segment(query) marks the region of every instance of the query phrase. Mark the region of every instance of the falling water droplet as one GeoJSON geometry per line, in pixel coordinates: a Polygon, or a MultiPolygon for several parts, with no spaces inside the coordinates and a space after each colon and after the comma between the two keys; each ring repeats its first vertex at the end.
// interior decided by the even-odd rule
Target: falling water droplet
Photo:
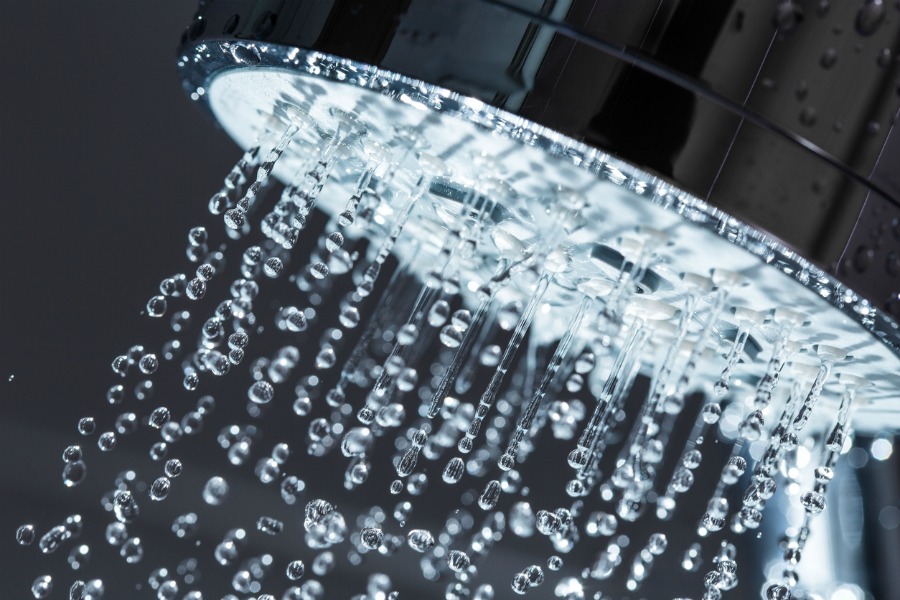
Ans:
{"type": "Polygon", "coordinates": [[[212,506],[218,506],[222,504],[228,496],[229,490],[229,486],[227,482],[224,478],[218,476],[214,476],[207,481],[203,489],[202,495],[204,502],[212,506]]]}
{"type": "Polygon", "coordinates": [[[826,504],[824,495],[817,492],[805,492],[800,499],[801,503],[806,511],[811,514],[820,514],[825,508],[826,504]]]}
{"type": "Polygon", "coordinates": [[[87,470],[86,463],[80,460],[77,460],[72,462],[68,462],[64,465],[62,476],[63,482],[66,487],[73,487],[78,485],[84,481],[87,470]]]}
{"type": "Polygon", "coordinates": [[[111,432],[105,432],[99,436],[98,441],[98,446],[101,451],[108,452],[114,449],[117,441],[115,433],[111,432]]]}
{"type": "Polygon", "coordinates": [[[487,483],[478,500],[479,506],[484,510],[490,510],[495,507],[499,499],[501,491],[499,480],[492,480],[487,483]]]}
{"type": "Polygon", "coordinates": [[[302,578],[305,572],[305,568],[304,564],[302,560],[294,560],[287,564],[286,572],[286,576],[292,581],[296,581],[302,578]]]}
{"type": "Polygon", "coordinates": [[[370,550],[375,550],[384,542],[384,532],[380,529],[371,527],[367,527],[362,530],[360,534],[360,538],[363,545],[370,550]]]}
{"type": "Polygon", "coordinates": [[[19,545],[26,546],[32,544],[36,536],[33,525],[29,524],[26,524],[19,527],[16,532],[16,540],[19,545]]]}
{"type": "Polygon", "coordinates": [[[442,477],[444,481],[449,484],[454,484],[458,482],[464,473],[465,467],[462,459],[458,457],[453,457],[446,465],[443,472],[442,477]]]}
{"type": "Polygon", "coordinates": [[[407,542],[410,548],[421,553],[428,551],[436,544],[433,536],[429,531],[420,529],[412,529],[407,535],[407,542]]]}
{"type": "Polygon", "coordinates": [[[283,263],[278,257],[272,257],[267,259],[264,265],[264,272],[266,276],[270,278],[274,278],[278,277],[283,269],[283,263]]]}
{"type": "Polygon", "coordinates": [[[167,309],[167,302],[164,296],[157,295],[150,298],[147,303],[146,308],[147,314],[152,317],[162,317],[165,313],[167,309]]]}
{"type": "Polygon", "coordinates": [[[95,423],[93,417],[84,417],[79,420],[78,425],[78,430],[82,435],[87,436],[91,435],[95,429],[95,423]]]}
{"type": "Polygon", "coordinates": [[[39,599],[47,598],[53,589],[53,581],[51,575],[43,575],[35,579],[32,585],[31,590],[33,597],[39,599]]]}

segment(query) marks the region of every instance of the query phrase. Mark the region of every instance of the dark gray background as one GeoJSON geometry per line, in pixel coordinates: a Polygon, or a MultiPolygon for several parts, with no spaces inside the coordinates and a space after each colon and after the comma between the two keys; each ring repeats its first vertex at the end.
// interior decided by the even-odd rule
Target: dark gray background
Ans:
{"type": "MultiPolygon", "coordinates": [[[[105,389],[111,384],[109,360],[142,337],[140,311],[167,270],[184,266],[184,234],[206,214],[206,201],[241,152],[227,137],[197,112],[182,92],[175,68],[175,50],[183,27],[189,22],[196,4],[189,1],[159,0],[138,2],[41,0],[34,2],[1,1],[0,8],[0,250],[0,515],[0,559],[4,598],[24,598],[35,576],[64,566],[68,547],[49,557],[39,557],[36,546],[20,549],[13,541],[15,528],[28,519],[42,533],[73,511],[60,479],[60,453],[67,443],[81,443],[88,453],[96,438],[79,440],[75,427],[78,417],[103,411],[105,389]]],[[[64,597],[61,580],[53,597],[64,597]]]]}

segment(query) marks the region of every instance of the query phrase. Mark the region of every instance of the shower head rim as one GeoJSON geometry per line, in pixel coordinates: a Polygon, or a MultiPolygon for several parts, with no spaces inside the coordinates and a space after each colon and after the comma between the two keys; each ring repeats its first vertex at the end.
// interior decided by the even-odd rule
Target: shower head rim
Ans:
{"type": "Polygon", "coordinates": [[[177,65],[186,91],[194,102],[214,119],[209,94],[205,93],[214,79],[226,72],[241,68],[274,69],[296,72],[346,85],[364,88],[399,101],[404,97],[431,99],[431,105],[412,105],[418,109],[466,121],[491,134],[537,148],[554,157],[602,177],[605,169],[612,171],[605,176],[629,176],[640,190],[631,190],[646,197],[650,191],[664,186],[673,203],[659,208],[677,213],[684,219],[755,256],[768,265],[784,273],[791,272],[793,281],[823,299],[853,321],[900,359],[900,325],[887,313],[791,248],[788,243],[752,224],[731,215],[683,189],[677,184],[585,143],[469,96],[416,79],[353,60],[325,53],[265,42],[224,40],[218,42],[202,41],[181,53],[177,65]]]}

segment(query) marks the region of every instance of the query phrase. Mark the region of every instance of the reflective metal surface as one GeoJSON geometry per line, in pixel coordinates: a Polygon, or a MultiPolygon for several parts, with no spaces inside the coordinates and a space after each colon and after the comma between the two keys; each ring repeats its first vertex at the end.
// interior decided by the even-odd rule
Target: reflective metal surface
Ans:
{"type": "MultiPolygon", "coordinates": [[[[205,4],[185,33],[181,53],[190,57],[197,44],[233,40],[261,41],[324,52],[386,69],[471,96],[606,151],[661,176],[724,211],[772,235],[828,273],[836,275],[877,306],[900,316],[900,283],[896,265],[900,250],[900,216],[895,187],[869,175],[881,154],[898,109],[896,49],[900,22],[895,11],[882,2],[847,3],[772,1],[665,0],[660,2],[456,0],[364,3],[340,0],[295,0],[277,3],[229,0],[205,4]],[[888,227],[870,237],[855,225],[874,219],[888,227]]],[[[203,84],[188,76],[188,87],[203,84]]]]}

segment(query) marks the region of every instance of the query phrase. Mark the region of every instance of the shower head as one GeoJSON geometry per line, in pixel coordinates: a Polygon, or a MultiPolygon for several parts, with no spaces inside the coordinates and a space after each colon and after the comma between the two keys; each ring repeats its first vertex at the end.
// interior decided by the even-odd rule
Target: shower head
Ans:
{"type": "MultiPolygon", "coordinates": [[[[900,140],[891,129],[898,103],[883,92],[898,73],[891,54],[899,30],[881,2],[817,6],[817,22],[797,3],[680,2],[644,3],[460,0],[449,2],[285,2],[276,9],[253,1],[204,4],[182,39],[178,64],[186,92],[244,149],[274,147],[256,176],[258,183],[272,172],[288,186],[282,209],[262,219],[276,244],[292,248],[313,204],[331,216],[343,239],[387,239],[367,252],[375,265],[387,247],[416,279],[425,283],[356,418],[369,426],[411,372],[402,359],[420,360],[428,342],[419,337],[438,296],[452,296],[475,313],[442,328],[438,339],[453,351],[435,363],[433,388],[421,390],[420,417],[431,419],[465,409],[457,431],[438,444],[471,453],[524,338],[553,354],[540,380],[528,369],[483,451],[506,476],[522,465],[547,422],[569,423],[553,435],[568,440],[584,418],[581,436],[567,457],[577,476],[564,485],[572,507],[537,515],[538,527],[564,553],[576,543],[578,517],[596,490],[624,523],[637,520],[651,502],[660,520],[672,519],[677,495],[692,486],[695,457],[710,426],[736,444],[696,531],[703,537],[722,530],[729,510],[726,491],[747,468],[742,452],[755,461],[752,481],[730,523],[733,534],[755,528],[780,464],[804,519],[786,534],[785,570],[761,590],[767,599],[799,595],[796,565],[829,483],[832,465],[849,448],[847,431],[882,433],[900,428],[899,274],[900,188],[891,174],[900,140]],[[653,492],[658,452],[679,452],[673,427],[686,405],[700,411],[668,486],[653,492]],[[447,392],[470,354],[497,368],[479,399],[466,377],[456,383],[457,400],[447,392]],[[812,490],[797,496],[797,435],[806,430],[800,446],[819,454],[812,490]],[[500,321],[507,311],[507,348],[487,344],[497,329],[480,327],[487,312],[500,321]],[[624,405],[638,372],[650,379],[641,408],[624,405]],[[583,378],[596,405],[592,409],[550,398],[581,391],[583,378]],[[615,462],[599,468],[605,445],[623,443],[615,462]],[[359,227],[352,221],[366,192],[373,197],[359,227]],[[593,369],[594,354],[608,351],[614,363],[593,369]],[[339,193],[319,197],[324,179],[339,193]],[[709,400],[685,402],[692,391],[709,400]],[[731,413],[722,419],[723,396],[731,413]]],[[[555,590],[559,597],[581,597],[584,581],[608,579],[621,560],[615,541],[576,579],[563,579],[555,590]]],[[[391,492],[401,492],[428,437],[430,425],[399,441],[391,492]]],[[[704,599],[733,587],[726,541],[708,577],[704,599]]],[[[650,539],[625,580],[625,590],[637,590],[661,550],[650,539]]],[[[218,197],[210,208],[240,231],[250,206],[218,197]]],[[[502,489],[516,496],[517,486],[488,480],[476,503],[491,515],[502,489]]],[[[514,576],[512,589],[521,594],[544,579],[534,565],[514,576]]],[[[442,478],[453,485],[463,475],[463,460],[448,461],[442,478]]],[[[329,275],[326,252],[308,267],[314,278],[329,275]]],[[[471,593],[465,576],[448,588],[448,598],[471,593]]],[[[594,512],[583,526],[603,535],[603,513],[594,512]]],[[[340,381],[331,400],[340,408],[347,389],[340,381]]],[[[433,560],[421,564],[426,578],[439,577],[433,560]]],[[[479,459],[467,468],[485,476],[479,459]]],[[[694,565],[690,548],[682,565],[694,565]]]]}
{"type": "MultiPolygon", "coordinates": [[[[565,235],[566,269],[555,277],[554,302],[573,306],[593,281],[611,281],[634,258],[623,254],[623,242],[665,258],[644,273],[654,281],[654,297],[677,305],[687,294],[681,273],[708,275],[714,268],[742,274],[743,282],[728,302],[766,312],[789,306],[803,315],[806,350],[818,342],[840,346],[852,356],[847,368],[873,384],[854,417],[855,427],[875,431],[900,424],[900,413],[891,405],[899,384],[900,329],[896,326],[900,204],[880,175],[890,168],[878,161],[897,106],[878,95],[897,69],[879,53],[896,37],[896,25],[867,4],[858,11],[836,5],[821,26],[804,22],[802,7],[788,2],[744,7],[727,3],[673,3],[649,12],[617,3],[525,2],[464,1],[377,3],[286,2],[277,11],[254,1],[204,4],[183,36],[178,63],[186,92],[245,149],[257,144],[262,134],[298,122],[302,128],[273,171],[285,183],[302,170],[346,115],[354,115],[364,130],[346,149],[348,163],[395,162],[399,187],[411,186],[424,169],[418,156],[429,157],[425,170],[453,181],[457,194],[430,192],[431,213],[407,225],[409,243],[438,244],[467,189],[482,190],[494,213],[481,232],[493,241],[478,246],[484,255],[474,279],[485,279],[498,258],[514,259],[539,250],[553,229],[545,210],[559,192],[581,194],[580,224],[565,235]],[[804,96],[814,94],[817,114],[838,123],[864,123],[870,132],[848,144],[802,117],[792,126],[770,90],[785,87],[810,52],[797,56],[797,42],[843,21],[856,30],[855,52],[873,54],[864,74],[832,68],[842,52],[812,45],[824,81],[799,79],[804,96]],[[636,35],[644,42],[639,50],[628,45],[636,35]],[[663,234],[648,238],[636,227],[663,234]],[[872,168],[871,179],[858,174],[872,168]]],[[[775,345],[780,324],[771,314],[750,336],[757,348],[775,345]]],[[[548,339],[561,337],[566,318],[552,315],[538,330],[548,339]]],[[[738,330],[738,319],[726,314],[715,329],[721,340],[738,330]]],[[[528,297],[528,284],[504,288],[503,298],[528,297]]],[[[335,216],[343,207],[338,195],[317,205],[335,216]]],[[[339,179],[349,191],[355,181],[353,166],[339,179]]],[[[428,271],[428,252],[413,269],[428,271]]]]}

